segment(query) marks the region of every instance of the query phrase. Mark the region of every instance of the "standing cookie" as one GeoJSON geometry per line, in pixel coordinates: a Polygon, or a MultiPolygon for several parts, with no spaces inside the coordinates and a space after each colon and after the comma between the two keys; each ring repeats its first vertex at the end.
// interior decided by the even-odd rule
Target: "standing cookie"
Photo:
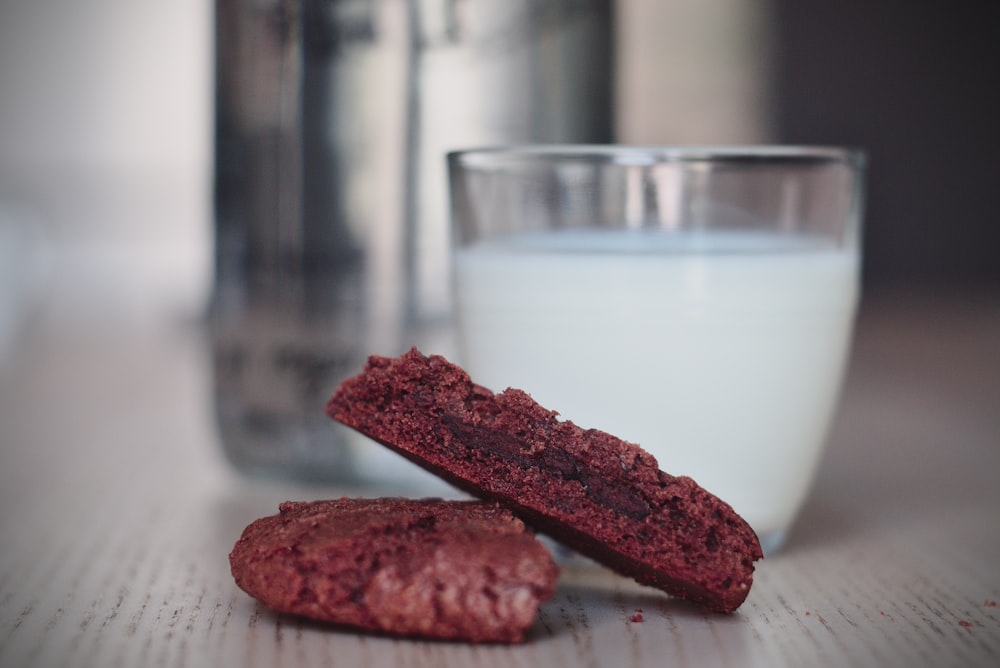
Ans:
{"type": "Polygon", "coordinates": [[[362,374],[344,381],[327,404],[329,416],[371,437],[466,491],[504,505],[531,525],[579,551],[636,580],[719,611],[732,612],[745,600],[752,582],[753,562],[763,556],[756,534],[733,509],[686,477],[674,477],[660,470],[654,457],[640,448],[599,430],[584,430],[535,403],[525,392],[509,389],[497,395],[471,382],[466,372],[439,356],[426,357],[414,349],[399,358],[371,357],[362,374]]]}

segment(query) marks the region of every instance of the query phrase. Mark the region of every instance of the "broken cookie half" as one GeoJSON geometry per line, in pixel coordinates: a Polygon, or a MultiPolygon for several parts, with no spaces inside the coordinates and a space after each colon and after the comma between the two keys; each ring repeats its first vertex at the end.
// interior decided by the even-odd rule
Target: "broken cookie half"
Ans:
{"type": "Polygon", "coordinates": [[[524,391],[509,389],[497,394],[472,382],[465,371],[440,356],[424,356],[415,348],[398,358],[371,357],[360,374],[343,382],[325,407],[328,414],[475,496],[499,503],[537,530],[633,579],[721,612],[732,612],[744,601],[751,587],[755,561],[763,556],[759,542],[752,528],[727,504],[688,478],[664,473],[653,456],[640,447],[598,430],[581,428],[539,405],[524,391]]]}

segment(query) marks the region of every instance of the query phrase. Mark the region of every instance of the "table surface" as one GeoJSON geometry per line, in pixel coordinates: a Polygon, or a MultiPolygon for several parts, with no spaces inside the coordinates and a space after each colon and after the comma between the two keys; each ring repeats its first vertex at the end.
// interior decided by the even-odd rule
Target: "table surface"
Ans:
{"type": "Polygon", "coordinates": [[[270,613],[234,586],[226,556],[243,527],[287,498],[317,498],[344,493],[337,487],[307,487],[246,479],[230,471],[220,455],[212,418],[207,348],[197,326],[76,337],[51,333],[34,338],[0,369],[0,665],[7,666],[448,666],[1000,666],[1000,294],[975,297],[870,297],[864,303],[843,400],[814,489],[784,549],[759,563],[753,591],[735,615],[711,614],[590,565],[574,563],[563,570],[556,597],[544,605],[527,641],[521,646],[475,646],[367,636],[270,613]]]}

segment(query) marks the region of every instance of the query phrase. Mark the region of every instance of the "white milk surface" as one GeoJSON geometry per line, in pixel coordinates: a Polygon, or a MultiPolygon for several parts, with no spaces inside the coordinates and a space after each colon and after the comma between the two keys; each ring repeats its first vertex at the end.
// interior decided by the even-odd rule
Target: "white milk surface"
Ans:
{"type": "Polygon", "coordinates": [[[775,233],[683,233],[660,231],[563,230],[519,236],[458,250],[454,264],[462,362],[476,382],[498,391],[508,387],[522,388],[542,404],[581,426],[601,429],[643,446],[670,474],[690,476],[735,507],[766,541],[779,541],[808,491],[837,398],[857,300],[858,254],[817,241],[775,233]]]}

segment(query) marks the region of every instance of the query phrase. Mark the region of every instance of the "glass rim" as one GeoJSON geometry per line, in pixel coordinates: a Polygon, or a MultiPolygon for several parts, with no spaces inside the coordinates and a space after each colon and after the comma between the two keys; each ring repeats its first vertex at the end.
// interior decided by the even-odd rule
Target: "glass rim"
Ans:
{"type": "Polygon", "coordinates": [[[669,163],[704,164],[759,164],[809,165],[838,163],[861,169],[867,161],[864,149],[846,146],[791,144],[703,145],[638,145],[616,144],[521,144],[505,146],[485,146],[452,150],[447,153],[448,163],[454,166],[481,167],[499,166],[509,162],[526,163],[585,162],[626,166],[650,166],[669,163]]]}

